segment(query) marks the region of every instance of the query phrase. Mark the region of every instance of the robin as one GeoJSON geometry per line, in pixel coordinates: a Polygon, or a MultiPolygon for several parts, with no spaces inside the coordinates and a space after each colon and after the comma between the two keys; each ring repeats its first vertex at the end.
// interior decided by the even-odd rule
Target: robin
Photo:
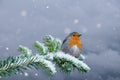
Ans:
{"type": "Polygon", "coordinates": [[[73,32],[69,34],[63,41],[61,48],[62,51],[71,55],[77,58],[78,58],[82,50],[82,42],[80,36],[82,35],[77,32],[73,32]]]}

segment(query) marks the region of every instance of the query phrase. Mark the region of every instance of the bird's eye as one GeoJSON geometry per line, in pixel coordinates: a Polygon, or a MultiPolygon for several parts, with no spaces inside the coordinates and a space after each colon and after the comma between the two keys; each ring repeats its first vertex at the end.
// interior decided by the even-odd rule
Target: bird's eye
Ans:
{"type": "Polygon", "coordinates": [[[75,36],[75,35],[76,34],[72,35],[75,36]]]}
{"type": "Polygon", "coordinates": [[[82,36],[82,34],[78,35],[81,36],[82,36]]]}

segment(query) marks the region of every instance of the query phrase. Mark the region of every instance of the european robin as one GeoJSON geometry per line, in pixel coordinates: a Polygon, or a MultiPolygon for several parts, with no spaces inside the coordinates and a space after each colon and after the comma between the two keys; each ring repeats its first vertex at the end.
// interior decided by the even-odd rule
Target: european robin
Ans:
{"type": "Polygon", "coordinates": [[[73,32],[69,34],[63,41],[61,48],[62,51],[73,56],[77,58],[79,57],[82,50],[82,42],[80,36],[82,35],[77,32],[73,32]]]}

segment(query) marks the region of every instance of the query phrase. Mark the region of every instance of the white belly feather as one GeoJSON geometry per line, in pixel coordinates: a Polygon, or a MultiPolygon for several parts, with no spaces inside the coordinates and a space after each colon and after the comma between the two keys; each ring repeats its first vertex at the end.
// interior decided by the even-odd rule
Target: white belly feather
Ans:
{"type": "Polygon", "coordinates": [[[80,57],[79,56],[81,52],[81,50],[77,48],[76,44],[75,46],[71,47],[69,51],[70,54],[76,57],[80,57]]]}

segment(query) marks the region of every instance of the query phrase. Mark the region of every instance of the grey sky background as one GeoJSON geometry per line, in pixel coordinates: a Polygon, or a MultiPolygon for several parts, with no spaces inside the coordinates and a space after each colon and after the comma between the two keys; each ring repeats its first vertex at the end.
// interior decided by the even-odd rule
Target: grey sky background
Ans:
{"type": "Polygon", "coordinates": [[[0,58],[3,59],[9,56],[14,56],[19,55],[17,48],[20,44],[28,47],[32,49],[32,46],[33,42],[37,40],[42,41],[42,37],[45,35],[49,34],[62,40],[67,36],[69,32],[76,31],[80,33],[82,33],[83,49],[83,53],[86,57],[86,58],[85,62],[91,67],[91,71],[90,72],[86,74],[82,74],[75,71],[69,76],[68,76],[61,72],[59,72],[55,75],[56,76],[51,78],[44,73],[44,72],[33,70],[25,71],[29,74],[27,77],[23,75],[17,75],[6,78],[1,78],[0,80],[40,80],[38,79],[45,80],[98,80],[120,80],[120,26],[120,1],[118,0],[0,0],[0,58]],[[38,76],[35,75],[37,72],[38,76]]]}

